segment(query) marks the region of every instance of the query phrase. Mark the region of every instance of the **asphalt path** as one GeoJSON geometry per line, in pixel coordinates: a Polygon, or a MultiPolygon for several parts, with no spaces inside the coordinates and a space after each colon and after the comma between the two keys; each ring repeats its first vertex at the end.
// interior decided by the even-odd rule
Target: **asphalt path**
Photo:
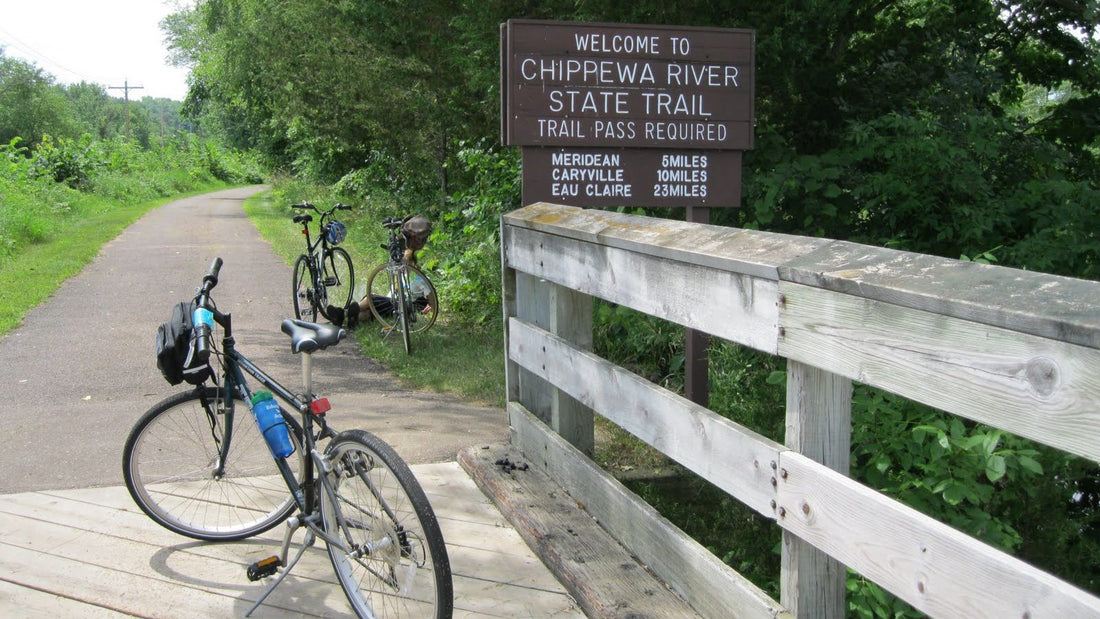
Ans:
{"type": "MultiPolygon", "coordinates": [[[[156,368],[153,339],[158,325],[167,320],[174,302],[191,298],[214,257],[222,257],[224,264],[214,296],[220,310],[231,312],[238,349],[286,386],[301,390],[301,364],[278,325],[291,315],[291,269],[274,252],[241,210],[244,199],[264,189],[258,186],[217,192],[175,201],[153,210],[109,242],[82,272],[65,282],[51,298],[30,312],[21,325],[0,340],[0,435],[8,441],[0,450],[0,493],[122,485],[122,447],[135,420],[154,404],[188,386],[169,386],[156,368]]],[[[330,423],[337,429],[363,428],[389,441],[410,464],[453,460],[460,448],[506,441],[508,433],[507,419],[501,408],[474,405],[440,394],[402,389],[385,369],[360,353],[353,339],[314,355],[314,391],[331,400],[330,423]]],[[[367,270],[357,259],[356,269],[367,270]]]]}

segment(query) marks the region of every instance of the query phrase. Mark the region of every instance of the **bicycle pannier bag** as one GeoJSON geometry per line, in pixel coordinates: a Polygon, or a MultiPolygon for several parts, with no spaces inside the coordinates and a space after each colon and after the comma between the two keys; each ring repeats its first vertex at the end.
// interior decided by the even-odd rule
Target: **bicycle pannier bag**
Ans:
{"type": "Polygon", "coordinates": [[[156,335],[156,345],[157,365],[167,382],[173,386],[185,381],[190,384],[199,385],[212,375],[212,371],[208,363],[203,363],[192,359],[192,314],[195,307],[193,302],[184,301],[176,304],[173,308],[170,320],[159,326],[156,335]]]}
{"type": "Polygon", "coordinates": [[[417,251],[424,247],[432,230],[431,222],[423,216],[418,215],[410,218],[402,225],[402,233],[406,241],[406,248],[413,251],[417,251]]]}

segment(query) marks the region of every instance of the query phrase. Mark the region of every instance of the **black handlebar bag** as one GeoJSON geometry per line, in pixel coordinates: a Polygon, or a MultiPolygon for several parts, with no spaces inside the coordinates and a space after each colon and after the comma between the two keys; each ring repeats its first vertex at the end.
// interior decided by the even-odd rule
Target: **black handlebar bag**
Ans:
{"type": "Polygon", "coordinates": [[[193,385],[199,385],[212,376],[212,371],[209,363],[196,361],[193,354],[193,329],[192,318],[195,307],[194,302],[182,301],[174,305],[170,320],[160,325],[157,330],[155,343],[156,349],[157,365],[165,379],[172,386],[185,381],[193,385]]]}

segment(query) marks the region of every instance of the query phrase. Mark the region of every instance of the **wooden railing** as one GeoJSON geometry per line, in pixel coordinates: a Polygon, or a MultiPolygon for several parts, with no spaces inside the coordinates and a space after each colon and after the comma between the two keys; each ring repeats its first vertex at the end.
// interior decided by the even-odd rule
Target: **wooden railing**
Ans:
{"type": "Polygon", "coordinates": [[[1100,283],[1078,280],[827,240],[680,222],[537,203],[504,215],[501,227],[507,358],[508,409],[513,445],[565,487],[615,537],[705,617],[842,617],[846,565],[927,614],[938,617],[1100,617],[1100,599],[849,479],[851,381],[863,383],[1100,462],[1100,283]],[[594,355],[590,350],[593,296],[787,359],[786,444],[776,443],[594,355]],[[686,536],[589,460],[593,445],[593,411],[625,429],[778,524],[783,532],[780,601],[775,601],[686,536]]]}

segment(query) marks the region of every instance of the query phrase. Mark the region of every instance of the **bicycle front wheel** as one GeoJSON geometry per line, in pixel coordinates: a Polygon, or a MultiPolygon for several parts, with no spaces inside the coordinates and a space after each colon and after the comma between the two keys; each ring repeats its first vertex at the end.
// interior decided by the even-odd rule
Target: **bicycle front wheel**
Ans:
{"type": "Polygon", "coordinates": [[[342,310],[352,301],[354,281],[354,272],[350,256],[343,248],[335,247],[322,258],[322,282],[325,288],[326,305],[320,309],[330,321],[333,317],[328,315],[328,306],[334,306],[342,310]]]}
{"type": "MultiPolygon", "coordinates": [[[[170,397],[157,404],[140,418],[124,445],[123,472],[126,485],[134,501],[154,521],[179,534],[206,541],[230,541],[243,539],[270,529],[287,518],[297,506],[246,403],[238,397],[234,401],[231,432],[225,433],[229,415],[217,388],[205,387],[170,397]],[[222,472],[218,472],[221,444],[230,439],[230,447],[222,472]]],[[[294,419],[286,418],[297,454],[290,457],[300,466],[296,474],[301,480],[300,429],[294,419]]]]}
{"type": "Polygon", "coordinates": [[[415,290],[410,293],[408,301],[412,309],[409,315],[409,331],[413,334],[424,332],[434,324],[439,312],[439,302],[436,289],[429,278],[417,267],[410,265],[399,265],[381,264],[373,270],[367,279],[368,291],[371,299],[370,310],[386,332],[397,325],[398,274],[404,271],[407,275],[407,280],[415,290]]]}
{"type": "Polygon", "coordinates": [[[407,272],[402,271],[398,279],[396,298],[400,300],[397,306],[397,315],[398,329],[401,335],[405,352],[411,355],[410,324],[410,315],[412,311],[411,302],[408,285],[407,272]]]}
{"type": "Polygon", "coordinates": [[[308,256],[300,255],[295,262],[292,286],[295,318],[312,322],[317,322],[318,308],[317,292],[315,289],[308,256]]]}
{"type": "Polygon", "coordinates": [[[327,488],[322,493],[322,516],[326,532],[343,544],[328,543],[328,552],[339,581],[358,616],[451,618],[453,603],[452,577],[446,547],[435,515],[426,496],[408,466],[390,446],[372,434],[361,430],[352,430],[338,434],[325,451],[332,468],[323,481],[327,488]]]}

